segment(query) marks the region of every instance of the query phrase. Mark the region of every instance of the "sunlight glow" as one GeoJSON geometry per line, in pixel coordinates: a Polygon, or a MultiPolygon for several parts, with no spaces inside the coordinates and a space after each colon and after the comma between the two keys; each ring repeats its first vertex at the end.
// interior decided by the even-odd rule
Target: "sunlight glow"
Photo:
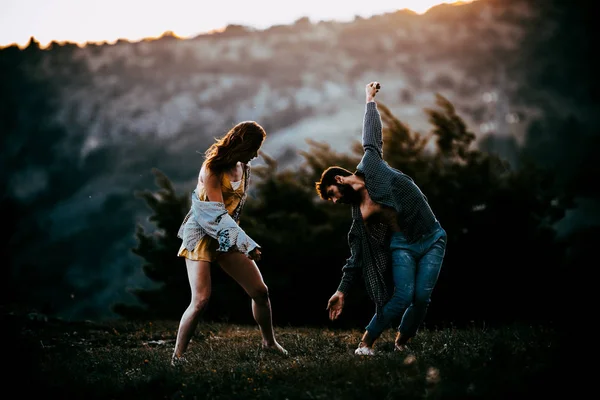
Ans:
{"type": "Polygon", "coordinates": [[[473,1],[397,0],[384,0],[332,2],[317,0],[306,0],[299,2],[275,2],[271,0],[246,0],[209,2],[193,0],[150,1],[146,0],[105,0],[100,2],[87,0],[5,0],[0,7],[0,47],[15,43],[21,46],[26,45],[32,35],[44,48],[52,41],[83,44],[87,42],[113,42],[120,38],[132,41],[161,36],[165,31],[172,31],[178,36],[184,38],[219,30],[230,24],[239,24],[262,30],[274,25],[290,24],[302,17],[308,17],[313,23],[325,20],[350,21],[357,16],[367,18],[373,15],[396,11],[400,9],[408,9],[421,14],[436,5],[444,3],[467,3],[473,1]]]}

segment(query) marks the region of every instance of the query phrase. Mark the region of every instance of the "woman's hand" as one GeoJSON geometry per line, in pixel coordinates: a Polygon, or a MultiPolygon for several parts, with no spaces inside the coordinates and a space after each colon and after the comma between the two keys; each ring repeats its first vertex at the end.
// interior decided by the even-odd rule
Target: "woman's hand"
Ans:
{"type": "Polygon", "coordinates": [[[259,248],[257,247],[256,247],[251,251],[249,252],[248,256],[251,260],[258,261],[261,259],[261,252],[259,248]]]}

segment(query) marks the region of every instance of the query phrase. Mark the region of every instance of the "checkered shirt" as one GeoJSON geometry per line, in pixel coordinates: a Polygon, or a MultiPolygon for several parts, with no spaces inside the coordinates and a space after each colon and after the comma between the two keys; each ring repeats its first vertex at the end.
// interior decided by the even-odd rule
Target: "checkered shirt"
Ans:
{"type": "MultiPolygon", "coordinates": [[[[389,166],[383,159],[383,149],[382,122],[376,103],[372,101],[367,103],[363,121],[362,144],[365,152],[361,161],[358,165],[356,173],[364,177],[366,188],[372,200],[379,204],[394,208],[397,213],[397,221],[403,233],[410,242],[414,242],[432,232],[435,228],[436,218],[429,205],[426,197],[410,177],[400,171],[389,166]]],[[[389,246],[392,231],[387,224],[369,224],[369,231],[365,227],[359,205],[352,205],[352,224],[348,235],[348,239],[351,255],[342,269],[343,275],[338,290],[346,294],[358,276],[362,273],[368,295],[375,304],[377,315],[381,315],[381,309],[393,294],[393,282],[391,274],[391,252],[389,246]]]]}

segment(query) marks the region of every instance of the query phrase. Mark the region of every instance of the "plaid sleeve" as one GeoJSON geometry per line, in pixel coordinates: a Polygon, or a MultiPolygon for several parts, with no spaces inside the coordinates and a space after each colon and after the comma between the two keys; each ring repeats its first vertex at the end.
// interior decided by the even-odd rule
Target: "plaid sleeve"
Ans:
{"type": "Polygon", "coordinates": [[[380,115],[377,109],[376,101],[366,102],[365,113],[363,121],[362,144],[365,151],[374,150],[382,159],[383,155],[382,149],[383,147],[382,124],[380,115]]]}
{"type": "Polygon", "coordinates": [[[346,260],[346,264],[342,268],[343,273],[342,278],[337,290],[345,294],[347,294],[353,285],[356,280],[361,274],[361,270],[356,261],[359,247],[359,242],[358,238],[351,234],[349,234],[349,244],[351,253],[350,257],[346,260]]]}

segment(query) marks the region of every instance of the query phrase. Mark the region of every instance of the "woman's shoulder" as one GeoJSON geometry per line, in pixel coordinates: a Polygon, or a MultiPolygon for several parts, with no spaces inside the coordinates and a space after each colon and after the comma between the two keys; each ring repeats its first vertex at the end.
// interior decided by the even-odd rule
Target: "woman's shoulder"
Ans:
{"type": "Polygon", "coordinates": [[[204,183],[208,181],[210,179],[221,179],[223,175],[223,172],[218,172],[211,169],[205,164],[203,164],[199,172],[198,178],[200,183],[204,183]]]}

